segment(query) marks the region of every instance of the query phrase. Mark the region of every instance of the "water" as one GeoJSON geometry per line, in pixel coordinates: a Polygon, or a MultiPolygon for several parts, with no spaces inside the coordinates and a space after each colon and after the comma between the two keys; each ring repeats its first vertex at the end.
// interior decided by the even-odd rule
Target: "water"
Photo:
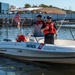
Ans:
{"type": "Polygon", "coordinates": [[[22,61],[11,59],[0,57],[0,61],[1,59],[0,64],[0,75],[75,75],[75,65],[71,65],[59,64],[48,64],[44,63],[34,62],[22,61]]]}
{"type": "MultiPolygon", "coordinates": [[[[64,39],[73,40],[73,37],[74,37],[75,40],[75,28],[60,28],[60,30],[58,32],[58,39],[64,39]],[[72,33],[71,34],[71,32],[72,32],[72,33]],[[72,36],[72,35],[73,35],[73,36],[72,36]]],[[[8,28],[8,38],[15,40],[15,39],[19,33],[19,29],[17,28],[9,27],[11,28],[8,28]]],[[[4,28],[0,28],[0,40],[1,40],[5,38],[7,38],[7,35],[6,28],[2,27],[4,28]]],[[[25,35],[29,35],[27,34],[32,33],[32,29],[29,27],[23,27],[22,29],[22,33],[25,35]]]]}
{"type": "MultiPolygon", "coordinates": [[[[75,75],[75,65],[61,64],[54,64],[50,63],[36,62],[31,62],[19,60],[11,59],[0,56],[0,75],[75,75]]],[[[73,40],[72,33],[75,39],[75,28],[61,28],[58,33],[58,39],[66,39],[71,40],[69,39],[73,40]]],[[[17,36],[17,35],[19,32],[18,28],[16,28],[10,27],[8,31],[8,38],[15,40],[15,39],[17,36]]],[[[0,27],[0,40],[2,40],[2,39],[7,37],[6,34],[6,30],[3,26],[1,29],[0,27]]],[[[28,35],[28,33],[32,33],[31,28],[29,27],[25,27],[22,29],[22,33],[26,35],[28,35]]]]}

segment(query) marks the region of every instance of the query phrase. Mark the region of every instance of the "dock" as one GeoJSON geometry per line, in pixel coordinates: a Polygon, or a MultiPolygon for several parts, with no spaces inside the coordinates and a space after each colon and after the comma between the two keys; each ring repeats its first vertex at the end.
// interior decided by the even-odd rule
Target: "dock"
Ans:
{"type": "MultiPolygon", "coordinates": [[[[28,19],[24,20],[26,19],[21,19],[21,25],[24,26],[31,26],[33,21],[32,19],[28,19]]],[[[17,25],[14,20],[15,19],[10,18],[12,19],[7,19],[7,23],[9,26],[13,26],[13,27],[17,26],[17,25]]],[[[0,18],[0,27],[5,26],[6,26],[6,18],[4,19],[5,18],[0,18]]]]}
{"type": "MultiPolygon", "coordinates": [[[[75,15],[74,17],[75,14],[67,14],[66,18],[64,19],[64,15],[65,17],[65,14],[43,14],[41,13],[43,21],[44,20],[45,20],[47,16],[52,16],[52,20],[54,20],[55,21],[57,25],[61,25],[61,20],[62,22],[63,18],[64,20],[63,24],[64,25],[70,24],[71,25],[75,24],[75,15]]],[[[33,23],[34,22],[38,19],[37,18],[36,16],[39,14],[34,14],[30,13],[32,14],[20,14],[21,21],[21,25],[24,26],[31,26],[33,23]]],[[[7,17],[7,22],[9,26],[17,26],[17,25],[14,20],[14,18],[15,14],[0,14],[0,27],[4,25],[6,25],[6,19],[7,17]]]]}

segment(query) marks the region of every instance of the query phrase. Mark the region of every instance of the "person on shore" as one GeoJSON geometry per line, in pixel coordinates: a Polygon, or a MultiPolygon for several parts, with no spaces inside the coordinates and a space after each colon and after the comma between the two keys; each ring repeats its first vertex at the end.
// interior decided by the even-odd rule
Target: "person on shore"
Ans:
{"type": "Polygon", "coordinates": [[[42,17],[43,16],[39,15],[37,17],[37,21],[33,24],[35,24],[34,29],[34,36],[38,36],[45,35],[41,32],[41,28],[44,24],[44,20],[43,22],[42,17]]]}
{"type": "Polygon", "coordinates": [[[42,27],[41,30],[45,35],[45,41],[43,41],[47,44],[54,44],[54,34],[56,34],[56,40],[57,38],[57,33],[56,29],[57,31],[55,24],[52,20],[52,17],[47,16],[47,23],[46,21],[45,26],[42,27]]]}

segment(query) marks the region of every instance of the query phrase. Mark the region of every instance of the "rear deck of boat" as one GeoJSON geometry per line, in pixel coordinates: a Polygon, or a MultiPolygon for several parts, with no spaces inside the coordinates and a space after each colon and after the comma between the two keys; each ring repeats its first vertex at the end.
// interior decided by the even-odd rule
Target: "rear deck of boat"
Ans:
{"type": "MultiPolygon", "coordinates": [[[[74,46],[75,45],[75,41],[73,40],[66,40],[56,39],[55,41],[54,39],[54,44],[60,46],[74,46]]],[[[44,39],[40,39],[42,40],[39,40],[40,43],[44,43],[44,39]]]]}
{"type": "Polygon", "coordinates": [[[55,39],[55,45],[61,45],[68,46],[66,45],[70,46],[68,45],[72,46],[75,45],[75,41],[73,40],[61,40],[57,39],[56,41],[55,39]]]}

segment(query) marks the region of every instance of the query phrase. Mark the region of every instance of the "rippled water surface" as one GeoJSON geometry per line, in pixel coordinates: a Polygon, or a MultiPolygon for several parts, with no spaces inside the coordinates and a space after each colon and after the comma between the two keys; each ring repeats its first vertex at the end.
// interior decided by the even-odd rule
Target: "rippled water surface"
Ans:
{"type": "MultiPolygon", "coordinates": [[[[0,75],[75,75],[75,65],[61,64],[54,64],[50,63],[36,62],[31,62],[19,60],[17,60],[6,58],[1,56],[0,59],[0,75]]],[[[71,40],[69,39],[73,40],[75,37],[75,28],[61,28],[58,33],[58,39],[66,39],[71,40]]],[[[15,40],[15,39],[17,36],[19,32],[19,29],[17,28],[10,27],[8,30],[8,38],[15,40]]],[[[6,28],[2,27],[1,29],[0,27],[0,40],[1,40],[7,37],[7,32],[6,28]]],[[[25,27],[23,28],[22,29],[22,33],[26,35],[29,35],[27,34],[32,33],[32,31],[30,27],[25,27]]]]}
{"type": "MultiPolygon", "coordinates": [[[[69,39],[67,40],[71,39],[72,40],[74,36],[75,39],[75,28],[60,28],[60,30],[58,32],[58,39],[69,39]]],[[[8,28],[8,38],[13,39],[15,39],[19,33],[19,29],[17,28],[12,27],[8,28]]],[[[5,39],[3,38],[7,38],[7,29],[3,27],[1,28],[0,29],[0,40],[5,39]]],[[[23,27],[22,29],[22,33],[25,35],[29,35],[27,34],[32,33],[32,28],[30,27],[23,27]]]]}
{"type": "Polygon", "coordinates": [[[50,64],[45,63],[33,62],[23,61],[10,59],[6,58],[0,57],[0,61],[1,59],[0,64],[0,75],[75,75],[75,65],[71,65],[59,64],[54,64],[48,63],[50,64]]]}

